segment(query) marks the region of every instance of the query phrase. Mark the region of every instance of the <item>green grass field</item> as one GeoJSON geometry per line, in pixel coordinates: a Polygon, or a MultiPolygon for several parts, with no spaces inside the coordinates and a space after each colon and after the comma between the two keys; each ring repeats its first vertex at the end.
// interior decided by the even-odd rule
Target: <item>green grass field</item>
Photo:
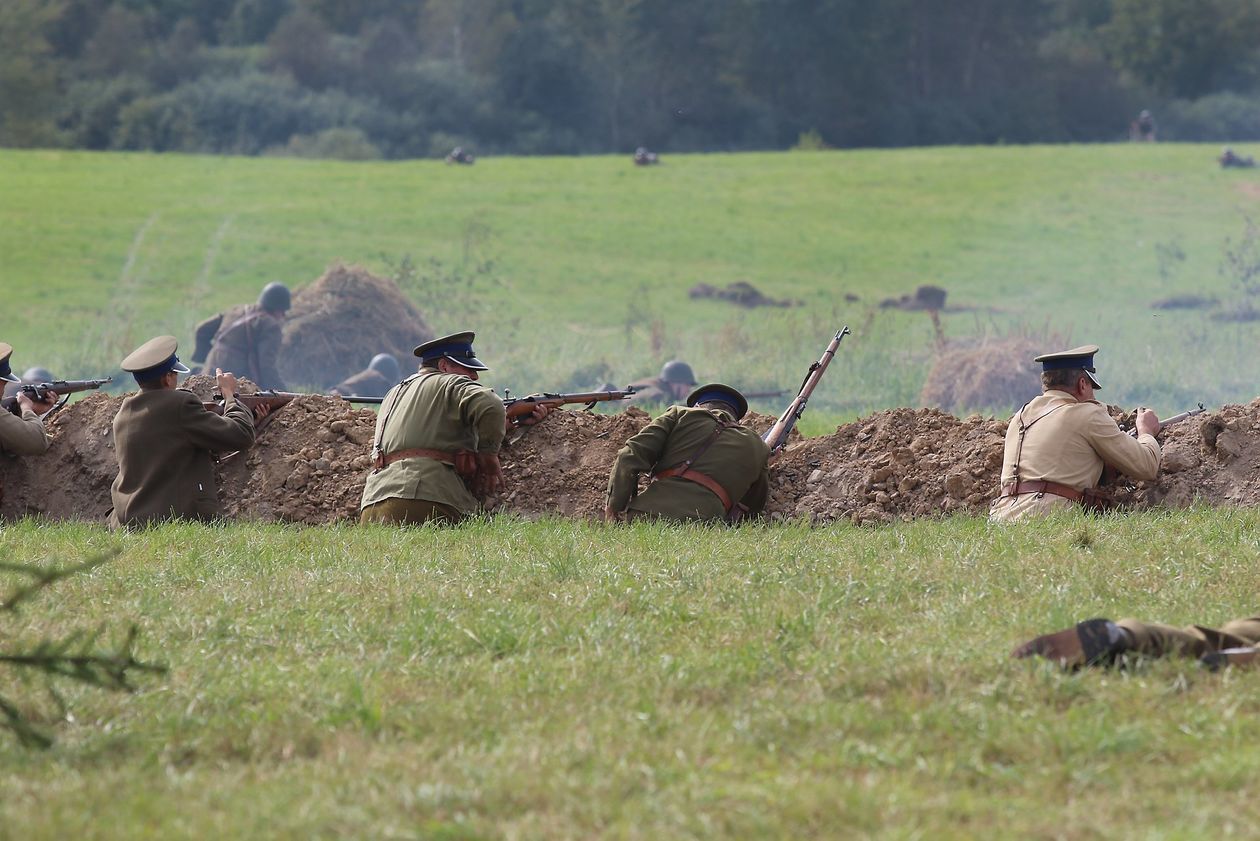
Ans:
{"type": "MultiPolygon", "coordinates": [[[[1257,513],[1196,513],[1089,520],[1062,518],[1015,528],[992,528],[973,518],[872,529],[604,527],[558,522],[472,524],[449,531],[174,527],[118,538],[95,527],[12,526],[3,533],[6,556],[69,560],[117,544],[124,553],[104,568],[62,583],[0,632],[30,641],[83,624],[139,622],[144,656],[168,661],[171,670],[130,697],[69,688],[72,722],[43,721],[59,740],[49,751],[28,751],[0,738],[0,835],[11,838],[334,837],[379,838],[791,838],[875,836],[901,838],[1249,838],[1260,834],[1260,809],[1253,795],[1260,725],[1256,672],[1210,674],[1188,661],[1153,661],[1126,672],[1061,674],[1053,666],[1007,660],[1009,649],[1028,635],[1096,615],[1213,623],[1255,612],[1257,513]]],[[[51,714],[32,686],[26,696],[51,714]]]]}
{"type": "Polygon", "coordinates": [[[612,379],[637,379],[676,354],[692,360],[699,374],[757,389],[792,388],[841,322],[855,330],[815,406],[835,417],[916,402],[933,350],[931,326],[922,314],[879,311],[875,303],[931,282],[949,289],[951,303],[977,309],[944,318],[950,338],[1021,331],[1101,344],[1107,399],[1172,413],[1199,399],[1213,404],[1254,398],[1260,370],[1254,348],[1259,325],[1211,322],[1203,312],[1151,311],[1152,299],[1191,292],[1239,301],[1243,294],[1221,266],[1226,239],[1239,240],[1260,196],[1260,174],[1217,169],[1214,146],[1165,144],[672,156],[660,167],[636,170],[625,157],[485,159],[469,169],[432,162],[349,163],[272,159],[0,151],[0,270],[6,295],[4,339],[19,348],[18,365],[42,362],[80,376],[102,372],[146,337],[168,331],[189,340],[198,318],[254,296],[265,280],[307,283],[338,258],[385,272],[407,257],[419,270],[411,292],[437,330],[476,327],[496,384],[527,392],[567,382],[580,369],[603,365],[612,379]],[[738,279],[807,304],[799,309],[742,311],[722,302],[692,302],[685,291],[697,281],[723,285],[738,279]]]}
{"type": "MultiPolygon", "coordinates": [[[[1066,517],[1003,529],[967,517],[873,529],[745,526],[737,530],[493,520],[444,531],[177,525],[120,537],[91,525],[4,524],[0,539],[5,559],[69,563],[117,545],[122,553],[106,566],[59,584],[15,617],[0,614],[0,650],[80,627],[140,625],[142,654],[171,666],[128,696],[61,684],[68,717],[38,682],[22,684],[0,667],[0,685],[57,741],[49,751],[27,750],[0,731],[0,838],[817,838],[1248,838],[1260,835],[1260,807],[1251,792],[1260,727],[1256,673],[1208,674],[1189,661],[1146,662],[1129,671],[1062,674],[1049,665],[1011,662],[1007,652],[1026,637],[1096,615],[1211,624],[1256,613],[1258,513],[1198,511],[1093,519],[1066,517]]],[[[614,380],[641,377],[674,355],[691,359],[700,375],[755,388],[793,387],[839,325],[854,328],[807,417],[812,433],[871,409],[915,403],[934,349],[925,316],[879,309],[877,301],[935,282],[972,310],[944,316],[951,339],[1021,331],[1098,344],[1107,400],[1174,412],[1192,401],[1243,402],[1257,395],[1256,324],[1214,322],[1203,312],[1150,310],[1151,299],[1195,292],[1238,306],[1246,299],[1221,259],[1260,197],[1260,174],[1218,171],[1213,147],[1161,145],[683,156],[638,171],[624,158],[482,159],[476,166],[0,151],[0,339],[15,344],[17,369],[41,362],[68,376],[108,373],[136,343],[166,331],[190,340],[193,323],[276,278],[301,286],[338,258],[388,273],[405,261],[417,268],[406,287],[438,330],[475,327],[495,385],[522,392],[564,384],[582,367],[604,364],[614,380]],[[690,285],[741,280],[806,307],[751,311],[686,298],[690,285]]]]}

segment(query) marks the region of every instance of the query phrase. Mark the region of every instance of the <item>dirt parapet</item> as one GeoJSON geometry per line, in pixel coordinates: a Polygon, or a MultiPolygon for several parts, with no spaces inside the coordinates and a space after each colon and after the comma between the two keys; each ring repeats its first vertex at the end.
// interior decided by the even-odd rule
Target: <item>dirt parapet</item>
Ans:
{"type": "Polygon", "coordinates": [[[363,370],[377,353],[391,353],[406,370],[415,346],[435,337],[422,315],[392,280],[379,277],[358,266],[334,264],[317,281],[293,293],[292,306],[284,325],[279,367],[286,383],[326,389],[363,370]]]}

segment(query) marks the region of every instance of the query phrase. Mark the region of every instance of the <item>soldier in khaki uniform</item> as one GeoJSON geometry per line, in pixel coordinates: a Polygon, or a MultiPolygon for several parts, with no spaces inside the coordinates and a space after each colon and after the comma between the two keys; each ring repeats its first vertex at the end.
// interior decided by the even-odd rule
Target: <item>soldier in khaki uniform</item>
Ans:
{"type": "Polygon", "coordinates": [[[368,368],[348,378],[331,389],[332,393],[344,396],[384,397],[388,390],[401,380],[401,370],[397,360],[391,354],[381,353],[373,357],[368,368]]]}
{"type": "MultiPolygon", "coordinates": [[[[479,372],[490,369],[473,352],[474,332],[463,332],[432,340],[415,348],[414,354],[422,359],[421,370],[387,392],[378,415],[373,451],[376,467],[367,478],[361,502],[361,523],[419,524],[430,521],[454,524],[483,510],[478,496],[496,492],[504,485],[498,454],[508,426],[504,402],[490,389],[477,383],[479,372]]],[[[530,426],[548,413],[541,407],[523,423],[530,426]]]]}
{"type": "Polygon", "coordinates": [[[256,304],[237,306],[203,321],[196,328],[193,362],[204,360],[204,370],[208,372],[220,368],[225,371],[239,372],[263,389],[285,390],[286,386],[277,368],[277,362],[283,336],[282,327],[285,316],[291,305],[290,290],[283,284],[274,282],[265,285],[256,304]]]}
{"type": "Polygon", "coordinates": [[[1137,479],[1154,479],[1163,453],[1155,437],[1160,428],[1157,416],[1147,409],[1138,409],[1136,439],[1122,432],[1103,404],[1094,399],[1094,390],[1102,388],[1095,377],[1093,358],[1100,348],[1091,345],[1035,357],[1043,366],[1043,394],[1022,407],[1011,420],[1006,432],[1000,496],[991,504],[990,522],[1008,522],[1081,504],[1089,504],[1105,465],[1137,479]]]}
{"type": "Polygon", "coordinates": [[[1196,625],[1181,628],[1129,619],[1113,622],[1104,618],[1090,619],[1058,632],[1037,637],[1017,647],[1011,654],[1018,659],[1041,655],[1069,669],[1087,665],[1111,665],[1126,651],[1152,657],[1172,655],[1198,657],[1205,665],[1214,668],[1224,665],[1257,665],[1260,661],[1260,616],[1230,621],[1218,629],[1196,625]]]}
{"type": "MultiPolygon", "coordinates": [[[[237,380],[233,374],[216,371],[217,384],[224,397],[223,416],[208,411],[194,393],[176,388],[179,373],[189,373],[176,356],[177,342],[173,336],[161,336],[147,342],[122,361],[122,368],[134,374],[141,391],[126,398],[112,424],[120,470],[111,488],[113,507],[109,520],[111,528],[141,526],[174,518],[209,520],[220,515],[211,451],[236,451],[251,447],[255,438],[254,415],[235,400],[237,380]]],[[[266,408],[259,407],[258,417],[266,415],[266,408]]]]}
{"type": "Polygon", "coordinates": [[[696,389],[687,399],[687,407],[672,406],[633,436],[619,452],[609,480],[605,517],[609,521],[642,517],[707,521],[735,520],[744,513],[758,514],[764,509],[768,494],[768,447],[755,432],[738,424],[748,410],[746,399],[735,389],[722,384],[709,384],[696,389]],[[636,498],[639,476],[650,472],[653,482],[636,498]]]}
{"type": "Polygon", "coordinates": [[[691,365],[680,360],[673,360],[664,364],[659,377],[632,382],[629,387],[635,392],[627,403],[640,408],[653,407],[667,407],[682,401],[697,384],[691,365]]]}
{"type": "MultiPolygon", "coordinates": [[[[0,410],[0,452],[11,455],[36,455],[48,450],[49,441],[41,418],[56,405],[57,395],[50,393],[46,402],[34,400],[24,393],[18,391],[16,399],[21,415],[15,415],[7,410],[0,410]]],[[[13,375],[10,365],[12,347],[6,343],[0,343],[0,381],[9,384],[20,384],[21,380],[13,375]]]]}

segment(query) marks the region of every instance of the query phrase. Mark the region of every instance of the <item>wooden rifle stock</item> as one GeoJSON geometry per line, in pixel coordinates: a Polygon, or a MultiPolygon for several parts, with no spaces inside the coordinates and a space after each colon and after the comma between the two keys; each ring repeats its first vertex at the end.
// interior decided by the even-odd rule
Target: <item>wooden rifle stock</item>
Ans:
{"type": "MultiPolygon", "coordinates": [[[[50,394],[63,398],[59,404],[43,416],[45,421],[65,405],[65,398],[70,394],[91,390],[96,390],[107,384],[112,383],[112,376],[98,379],[72,380],[57,380],[35,384],[29,383],[19,386],[18,392],[26,394],[32,401],[45,402],[50,394]]],[[[3,408],[20,417],[21,411],[15,396],[3,400],[3,408]]]]}
{"type": "Polygon", "coordinates": [[[847,325],[836,334],[819,359],[811,365],[797,395],[770,429],[764,434],[763,439],[770,448],[772,455],[781,451],[786,445],[790,434],[803,413],[809,400],[834,356],[843,337],[851,332],[847,325]]]}
{"type": "Polygon", "coordinates": [[[601,391],[570,393],[545,393],[518,398],[504,397],[504,403],[508,419],[522,417],[531,413],[535,407],[540,405],[554,408],[566,405],[583,404],[589,409],[599,402],[603,402],[628,399],[635,391],[630,388],[617,391],[601,391]]]}

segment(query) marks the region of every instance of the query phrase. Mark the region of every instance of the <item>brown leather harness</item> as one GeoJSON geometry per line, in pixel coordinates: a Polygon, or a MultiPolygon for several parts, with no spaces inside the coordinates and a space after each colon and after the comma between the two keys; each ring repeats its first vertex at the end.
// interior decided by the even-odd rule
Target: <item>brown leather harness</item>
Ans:
{"type": "Polygon", "coordinates": [[[1019,475],[1020,471],[1020,460],[1027,430],[1041,420],[1068,404],[1061,404],[1047,411],[1029,423],[1024,424],[1023,413],[1029,404],[1025,403],[1018,413],[1019,424],[1018,439],[1013,470],[1013,480],[1002,485],[999,498],[1008,498],[1031,493],[1040,495],[1049,494],[1061,497],[1082,505],[1090,510],[1101,511],[1113,506],[1115,501],[1102,488],[1090,488],[1079,490],[1064,484],[1047,480],[1021,480],[1019,475]]]}
{"type": "Polygon", "coordinates": [[[478,467],[475,453],[467,450],[460,450],[452,452],[426,448],[412,448],[385,453],[382,448],[383,435],[387,424],[395,409],[401,401],[405,392],[411,385],[433,375],[421,373],[404,380],[399,386],[399,391],[379,424],[372,452],[375,473],[398,461],[413,458],[428,458],[452,465],[458,474],[466,483],[470,483],[476,478],[478,467]]]}
{"type": "Polygon", "coordinates": [[[729,518],[737,506],[731,498],[730,494],[721,484],[711,477],[699,471],[692,469],[691,465],[705,453],[727,429],[738,428],[740,424],[719,417],[715,419],[718,425],[712,434],[699,449],[682,463],[663,470],[655,471],[652,475],[652,481],[658,481],[669,478],[679,478],[693,482],[705,488],[717,496],[729,518]]]}

